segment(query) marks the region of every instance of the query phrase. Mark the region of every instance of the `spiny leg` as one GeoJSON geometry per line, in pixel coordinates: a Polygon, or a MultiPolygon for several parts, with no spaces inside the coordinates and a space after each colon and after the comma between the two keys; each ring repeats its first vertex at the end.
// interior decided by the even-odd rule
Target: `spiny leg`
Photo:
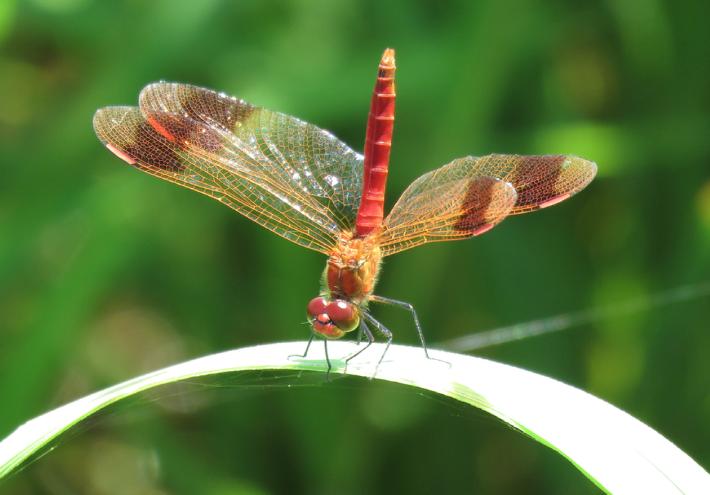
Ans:
{"type": "Polygon", "coordinates": [[[327,339],[323,339],[324,343],[325,359],[326,357],[327,367],[327,371],[326,376],[327,380],[330,380],[330,374],[332,367],[331,360],[330,362],[328,350],[328,344],[327,346],[328,341],[327,339]]]}
{"type": "Polygon", "coordinates": [[[315,336],[315,334],[311,333],[310,337],[307,344],[306,348],[303,354],[301,355],[296,354],[290,355],[289,354],[289,359],[293,357],[305,358],[306,357],[312,342],[315,336]]]}
{"type": "Polygon", "coordinates": [[[403,308],[409,311],[413,318],[418,335],[420,339],[421,345],[426,357],[429,359],[439,361],[451,366],[451,363],[437,358],[433,358],[429,355],[422,328],[417,314],[412,304],[406,302],[375,295],[371,295],[369,298],[370,301],[385,304],[391,305],[403,308]]]}
{"type": "Polygon", "coordinates": [[[363,325],[363,321],[361,320],[358,330],[356,341],[356,345],[359,346],[362,341],[362,338],[364,334],[363,325]]]}
{"type": "Polygon", "coordinates": [[[365,319],[375,326],[376,329],[387,339],[385,348],[378,362],[375,372],[376,373],[379,366],[383,360],[391,344],[393,339],[393,335],[391,331],[386,327],[369,314],[363,311],[363,315],[365,319]]]}
{"type": "Polygon", "coordinates": [[[375,295],[371,295],[369,298],[370,301],[385,304],[401,307],[409,311],[412,315],[419,338],[424,352],[427,358],[432,359],[429,355],[425,340],[424,335],[417,313],[412,304],[402,301],[387,298],[375,295]]]}
{"type": "MultiPolygon", "coordinates": [[[[316,335],[312,333],[307,343],[306,349],[302,355],[297,354],[289,355],[288,358],[290,359],[296,357],[301,358],[305,358],[307,355],[311,345],[316,335]]],[[[327,380],[329,380],[329,377],[332,366],[328,356],[327,341],[328,340],[324,340],[325,348],[325,354],[328,367],[326,375],[327,380]]],[[[300,377],[302,372],[301,370],[298,376],[300,377]]]]}
{"type": "MultiPolygon", "coordinates": [[[[363,352],[374,342],[374,338],[370,330],[363,319],[361,319],[359,329],[359,333],[360,335],[364,334],[366,336],[368,343],[361,349],[360,349],[345,359],[347,365],[348,362],[363,352]]],[[[360,343],[358,339],[358,345],[360,343]]]]}
{"type": "MultiPolygon", "coordinates": [[[[327,365],[327,369],[326,376],[329,381],[330,374],[332,367],[331,360],[330,362],[327,344],[327,339],[324,339],[324,344],[325,354],[327,365]]],[[[310,347],[316,334],[311,334],[304,352],[302,355],[295,354],[293,355],[288,355],[289,359],[293,357],[304,358],[307,356],[310,347]]]]}

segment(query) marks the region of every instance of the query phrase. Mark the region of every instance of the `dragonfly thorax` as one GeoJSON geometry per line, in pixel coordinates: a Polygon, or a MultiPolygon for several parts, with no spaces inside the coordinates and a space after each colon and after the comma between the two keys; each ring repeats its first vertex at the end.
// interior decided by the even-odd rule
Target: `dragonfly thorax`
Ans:
{"type": "Polygon", "coordinates": [[[359,305],[365,303],[372,292],[376,283],[381,261],[381,253],[374,235],[363,238],[343,237],[329,257],[325,271],[324,284],[333,299],[341,298],[359,305]]]}
{"type": "Polygon", "coordinates": [[[343,236],[330,255],[325,269],[322,295],[310,300],[307,309],[308,317],[315,332],[329,339],[336,339],[357,328],[360,322],[360,314],[374,288],[381,260],[380,252],[373,235],[362,238],[356,238],[349,234],[343,236]]]}

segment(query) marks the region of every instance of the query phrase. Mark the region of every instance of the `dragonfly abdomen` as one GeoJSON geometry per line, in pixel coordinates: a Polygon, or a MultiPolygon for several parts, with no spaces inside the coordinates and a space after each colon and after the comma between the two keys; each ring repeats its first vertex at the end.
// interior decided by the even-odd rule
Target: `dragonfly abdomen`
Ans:
{"type": "Polygon", "coordinates": [[[383,55],[378,68],[378,75],[372,97],[367,127],[364,154],[364,166],[363,191],[356,221],[356,235],[362,237],[381,227],[384,215],[384,202],[394,122],[395,102],[396,97],[394,80],[395,74],[395,65],[394,50],[388,48],[383,55]]]}

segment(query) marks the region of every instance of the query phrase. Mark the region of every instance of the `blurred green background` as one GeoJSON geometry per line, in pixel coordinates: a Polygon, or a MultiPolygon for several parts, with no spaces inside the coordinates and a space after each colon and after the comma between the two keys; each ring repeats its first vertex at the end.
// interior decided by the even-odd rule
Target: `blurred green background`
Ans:
{"type": "MultiPolygon", "coordinates": [[[[316,293],[325,258],[281,239],[205,197],[139,173],[107,152],[92,134],[91,119],[96,107],[136,103],[139,90],[152,80],[176,80],[215,88],[327,128],[356,149],[361,149],[377,61],[387,45],[397,49],[398,102],[388,204],[417,176],[460,155],[492,153],[572,153],[598,162],[600,174],[585,192],[558,207],[507,221],[487,235],[472,241],[425,246],[387,259],[377,293],[416,304],[431,343],[555,314],[612,305],[710,278],[710,35],[707,4],[691,1],[390,1],[190,1],[2,0],[0,8],[0,433],[2,437],[26,419],[104,386],[188,358],[240,346],[305,338],[304,305],[316,293]]],[[[58,448],[3,484],[2,493],[172,494],[359,493],[597,493],[597,489],[565,459],[487,416],[438,397],[364,379],[253,375],[170,388],[117,408],[59,442],[58,448]]],[[[661,432],[705,467],[710,466],[710,303],[707,297],[606,319],[568,331],[477,352],[482,355],[554,377],[608,400],[661,432]]],[[[394,330],[396,342],[417,344],[408,315],[380,307],[375,314],[394,330]]]]}

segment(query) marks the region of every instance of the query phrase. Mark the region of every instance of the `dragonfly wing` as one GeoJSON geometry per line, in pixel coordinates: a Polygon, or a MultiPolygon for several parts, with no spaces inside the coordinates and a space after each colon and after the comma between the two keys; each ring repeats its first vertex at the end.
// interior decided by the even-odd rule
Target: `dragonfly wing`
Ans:
{"type": "Polygon", "coordinates": [[[253,106],[241,100],[207,89],[184,84],[160,82],[148,85],[140,94],[140,108],[147,118],[155,112],[176,113],[187,117],[223,134],[227,139],[222,150],[228,160],[233,160],[235,155],[246,155],[243,166],[254,169],[250,173],[257,172],[265,178],[284,187],[290,197],[300,197],[305,195],[324,206],[341,229],[349,229],[353,226],[362,191],[362,156],[354,151],[327,131],[288,115],[253,106]]]}
{"type": "Polygon", "coordinates": [[[560,155],[541,156],[490,155],[483,157],[466,157],[457,159],[438,169],[423,175],[408,187],[385,220],[380,240],[382,252],[385,256],[428,242],[461,239],[484,233],[508,216],[543,208],[564,200],[585,187],[593,178],[596,172],[596,164],[576,157],[560,155]]]}
{"type": "Polygon", "coordinates": [[[458,167],[475,169],[479,175],[492,176],[511,183],[518,193],[518,198],[511,214],[520,214],[551,206],[568,198],[585,188],[595,177],[597,170],[596,163],[575,156],[567,155],[512,155],[494,154],[482,157],[466,157],[452,161],[458,167]]]}
{"type": "Polygon", "coordinates": [[[140,107],[110,107],[99,110],[94,117],[94,127],[99,138],[117,155],[144,171],[215,198],[257,223],[302,246],[326,253],[330,252],[342,230],[352,228],[361,192],[362,157],[329,133],[292,117],[253,106],[243,101],[205,89],[180,84],[156,83],[144,88],[140,98],[140,107]]]}
{"type": "Polygon", "coordinates": [[[409,186],[400,198],[384,222],[384,228],[380,238],[380,247],[384,257],[425,243],[468,238],[481,234],[489,230],[509,215],[517,200],[517,193],[511,184],[493,177],[467,175],[455,167],[445,166],[422,176],[409,186]]]}

